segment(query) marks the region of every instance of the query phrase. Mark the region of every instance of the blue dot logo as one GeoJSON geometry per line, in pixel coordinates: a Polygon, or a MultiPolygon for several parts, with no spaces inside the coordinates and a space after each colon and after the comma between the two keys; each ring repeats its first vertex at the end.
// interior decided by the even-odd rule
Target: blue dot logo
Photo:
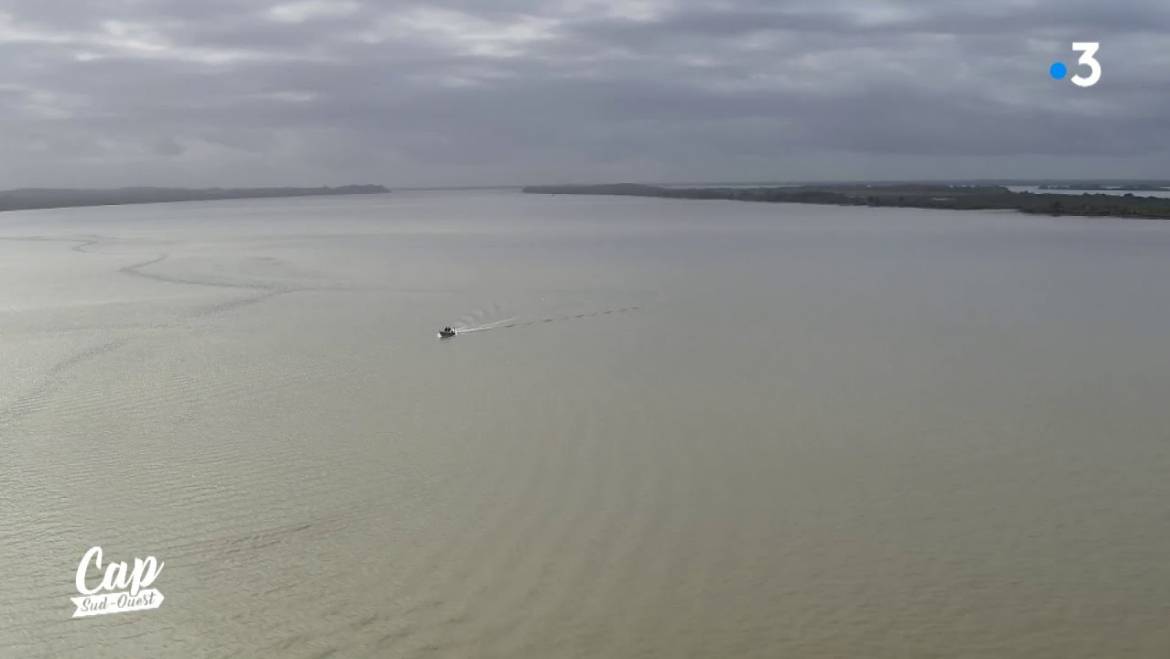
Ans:
{"type": "Polygon", "coordinates": [[[1052,63],[1049,69],[1049,73],[1052,78],[1056,80],[1062,80],[1067,74],[1067,69],[1066,65],[1058,61],[1053,63],[1052,63]]]}

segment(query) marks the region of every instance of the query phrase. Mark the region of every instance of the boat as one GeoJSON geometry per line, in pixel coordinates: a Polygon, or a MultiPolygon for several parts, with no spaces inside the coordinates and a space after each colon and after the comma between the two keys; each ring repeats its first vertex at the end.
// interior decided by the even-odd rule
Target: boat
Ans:
{"type": "Polygon", "coordinates": [[[441,329],[438,334],[439,338],[450,338],[456,336],[456,331],[449,326],[448,326],[441,329]]]}

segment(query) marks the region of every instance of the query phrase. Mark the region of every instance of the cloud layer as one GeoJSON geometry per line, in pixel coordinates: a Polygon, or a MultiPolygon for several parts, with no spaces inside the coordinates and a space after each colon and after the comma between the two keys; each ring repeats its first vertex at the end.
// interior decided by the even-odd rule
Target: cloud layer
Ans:
{"type": "Polygon", "coordinates": [[[356,0],[243,1],[239,0],[108,0],[104,2],[8,1],[0,6],[0,187],[49,186],[386,183],[390,186],[629,180],[664,181],[956,177],[1170,177],[1170,7],[1163,0],[1112,2],[998,0],[933,2],[730,0],[437,0],[393,3],[356,0]],[[1052,60],[1076,61],[1069,44],[1081,40],[1101,41],[1102,83],[1088,90],[1045,75],[1052,60]]]}

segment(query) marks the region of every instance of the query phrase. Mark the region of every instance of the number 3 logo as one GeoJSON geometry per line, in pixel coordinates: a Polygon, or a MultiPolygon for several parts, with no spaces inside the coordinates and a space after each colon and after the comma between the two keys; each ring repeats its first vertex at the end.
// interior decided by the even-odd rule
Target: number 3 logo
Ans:
{"type": "Polygon", "coordinates": [[[1100,46],[1098,42],[1075,42],[1071,44],[1073,51],[1082,53],[1078,61],[1078,65],[1089,66],[1090,72],[1088,76],[1084,77],[1079,74],[1074,76],[1070,79],[1074,84],[1085,88],[1093,86],[1100,80],[1102,71],[1100,64],[1094,57],[1100,46]]]}

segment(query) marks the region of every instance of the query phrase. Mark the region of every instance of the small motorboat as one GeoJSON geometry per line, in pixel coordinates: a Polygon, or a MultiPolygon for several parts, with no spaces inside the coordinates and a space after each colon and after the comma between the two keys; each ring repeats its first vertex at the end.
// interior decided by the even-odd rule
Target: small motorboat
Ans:
{"type": "Polygon", "coordinates": [[[439,331],[438,336],[443,339],[454,337],[456,335],[456,331],[452,328],[450,326],[446,326],[439,331]]]}

